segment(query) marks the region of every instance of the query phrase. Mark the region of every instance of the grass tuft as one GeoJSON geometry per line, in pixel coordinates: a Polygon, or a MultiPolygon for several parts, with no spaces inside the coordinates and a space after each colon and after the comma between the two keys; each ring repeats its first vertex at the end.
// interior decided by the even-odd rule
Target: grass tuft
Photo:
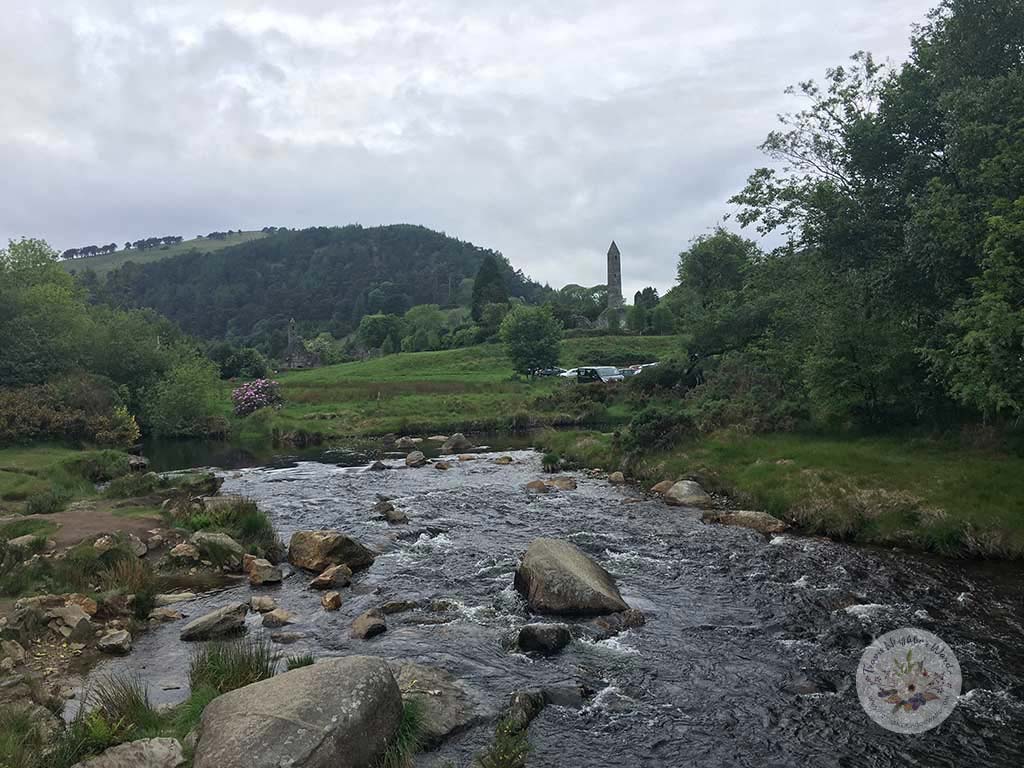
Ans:
{"type": "Polygon", "coordinates": [[[192,690],[208,687],[221,694],[272,677],[275,673],[280,656],[267,639],[246,639],[209,643],[193,651],[190,663],[189,680],[192,690]]]}
{"type": "Polygon", "coordinates": [[[297,655],[289,656],[286,660],[286,667],[288,671],[299,668],[312,665],[315,663],[315,659],[313,655],[309,653],[304,653],[297,655]]]}
{"type": "Polygon", "coordinates": [[[403,702],[403,713],[397,730],[392,742],[378,764],[377,768],[410,768],[413,764],[413,756],[422,746],[422,739],[424,712],[422,704],[410,700],[403,702]]]}

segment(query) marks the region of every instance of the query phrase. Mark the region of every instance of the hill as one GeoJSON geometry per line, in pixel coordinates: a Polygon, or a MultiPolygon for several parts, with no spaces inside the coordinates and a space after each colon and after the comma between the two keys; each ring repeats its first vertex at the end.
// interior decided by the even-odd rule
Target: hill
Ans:
{"type": "Polygon", "coordinates": [[[171,245],[143,250],[131,249],[122,249],[109,253],[60,262],[62,266],[72,274],[80,274],[88,270],[95,272],[98,277],[103,278],[110,272],[130,261],[140,265],[176,257],[194,250],[200,253],[209,253],[265,237],[266,233],[259,231],[245,231],[228,234],[222,239],[195,238],[171,245]]]}
{"type": "Polygon", "coordinates": [[[414,224],[371,227],[351,226],[284,231],[212,252],[193,251],[147,264],[127,263],[108,274],[103,298],[125,306],[150,307],[177,322],[187,332],[208,339],[229,338],[242,341],[281,336],[289,319],[294,317],[307,337],[326,330],[340,337],[352,331],[366,313],[401,314],[414,305],[437,304],[442,306],[467,303],[470,284],[485,256],[495,256],[509,295],[532,301],[540,300],[546,289],[514,270],[500,254],[414,224]]]}

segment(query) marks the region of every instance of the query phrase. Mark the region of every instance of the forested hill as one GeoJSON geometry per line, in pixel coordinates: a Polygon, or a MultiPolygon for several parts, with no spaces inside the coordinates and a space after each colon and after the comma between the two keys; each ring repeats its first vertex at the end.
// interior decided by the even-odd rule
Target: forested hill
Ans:
{"type": "Polygon", "coordinates": [[[340,337],[354,329],[365,313],[401,314],[416,304],[467,304],[473,278],[485,255],[496,255],[509,295],[539,301],[545,289],[514,270],[500,254],[420,226],[402,224],[367,228],[356,225],[287,231],[211,253],[189,253],[154,263],[126,264],[108,275],[104,286],[84,275],[85,281],[104,298],[125,306],[150,307],[177,322],[185,331],[206,338],[250,339],[280,328],[293,316],[305,330],[327,330],[340,337]]]}

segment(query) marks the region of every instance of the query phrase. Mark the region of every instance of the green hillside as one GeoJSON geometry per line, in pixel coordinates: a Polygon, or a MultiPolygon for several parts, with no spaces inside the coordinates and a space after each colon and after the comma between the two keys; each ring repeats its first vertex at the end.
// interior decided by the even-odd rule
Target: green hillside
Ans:
{"type": "Polygon", "coordinates": [[[259,231],[248,231],[229,234],[224,239],[216,240],[204,238],[196,238],[171,245],[143,250],[130,249],[61,262],[62,266],[71,273],[82,272],[89,268],[100,277],[130,261],[140,264],[155,262],[184,254],[194,250],[204,253],[214,252],[227,247],[244,243],[266,237],[266,233],[259,231]]]}

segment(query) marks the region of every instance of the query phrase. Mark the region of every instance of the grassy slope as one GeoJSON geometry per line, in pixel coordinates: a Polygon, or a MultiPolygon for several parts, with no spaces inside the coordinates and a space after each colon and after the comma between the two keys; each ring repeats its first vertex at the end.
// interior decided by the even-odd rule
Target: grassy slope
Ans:
{"type": "MultiPolygon", "coordinates": [[[[949,554],[1024,557],[1024,457],[967,448],[948,442],[889,438],[849,438],[786,434],[755,436],[717,434],[666,453],[647,456],[632,468],[633,475],[647,483],[691,476],[738,499],[743,504],[768,511],[810,532],[871,543],[906,546],[949,554]]],[[[618,461],[610,435],[590,432],[550,432],[541,440],[545,447],[592,466],[610,466],[618,461]]]]}
{"type": "MultiPolygon", "coordinates": [[[[514,378],[512,366],[499,345],[482,345],[462,349],[392,355],[371,360],[283,374],[280,378],[286,405],[274,418],[274,424],[283,429],[300,429],[332,435],[369,435],[390,432],[425,432],[494,429],[526,424],[526,418],[550,422],[561,415],[532,406],[536,396],[569,383],[549,378],[530,382],[514,378]]],[[[602,362],[602,357],[625,356],[642,362],[663,357],[679,348],[676,337],[607,337],[564,340],[560,359],[565,366],[602,362]]]]}
{"type": "Polygon", "coordinates": [[[47,490],[51,484],[49,476],[63,461],[76,455],[80,452],[70,448],[46,445],[37,445],[29,447],[14,447],[0,449],[0,514],[19,512],[25,499],[34,494],[47,490]]]}
{"type": "Polygon", "coordinates": [[[221,240],[195,239],[187,240],[163,249],[159,247],[140,251],[134,250],[119,250],[109,254],[105,254],[69,261],[62,262],[62,266],[69,271],[77,273],[91,268],[101,278],[126,262],[144,263],[153,262],[180,255],[194,249],[204,252],[210,252],[264,237],[265,233],[258,231],[234,233],[221,240]]]}

